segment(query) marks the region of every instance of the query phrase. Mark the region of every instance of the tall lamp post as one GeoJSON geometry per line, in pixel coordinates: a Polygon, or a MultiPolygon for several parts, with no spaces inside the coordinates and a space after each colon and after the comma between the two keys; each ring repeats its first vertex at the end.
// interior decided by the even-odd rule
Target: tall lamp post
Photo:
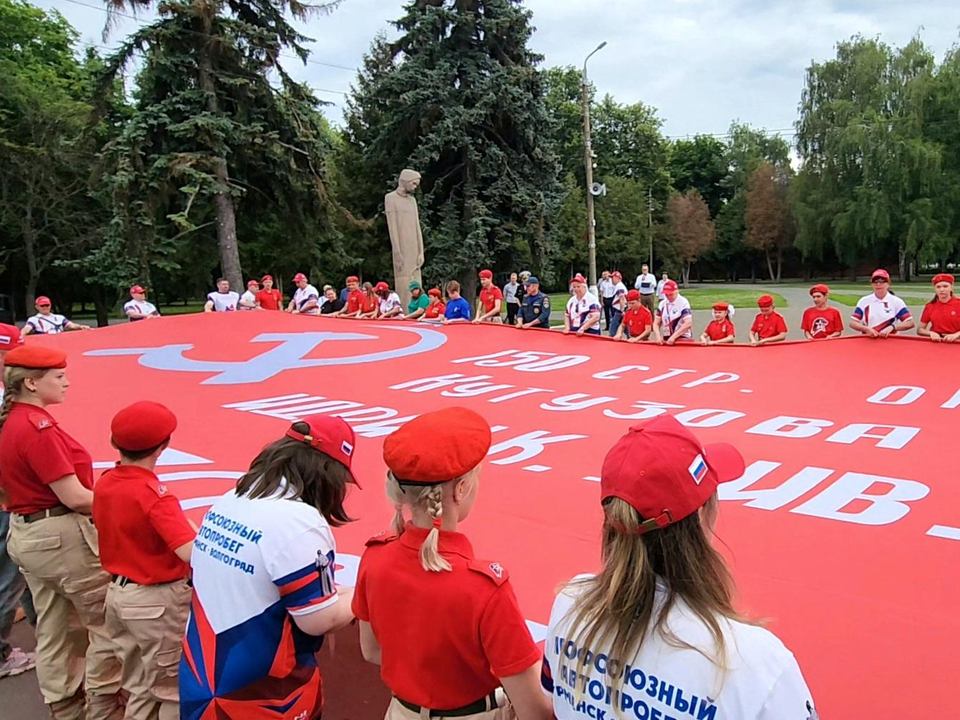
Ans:
{"type": "Polygon", "coordinates": [[[594,206],[594,197],[591,191],[593,183],[593,156],[591,144],[590,118],[589,111],[589,91],[587,75],[587,61],[597,52],[607,45],[605,40],[593,50],[584,60],[582,79],[582,105],[584,129],[584,156],[588,221],[588,248],[589,282],[592,289],[597,287],[596,246],[594,206]]]}

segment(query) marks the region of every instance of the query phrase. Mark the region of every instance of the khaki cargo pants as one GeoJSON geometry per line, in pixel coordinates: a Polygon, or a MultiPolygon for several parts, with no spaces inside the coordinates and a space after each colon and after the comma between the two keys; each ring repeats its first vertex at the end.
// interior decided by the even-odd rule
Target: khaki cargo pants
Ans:
{"type": "Polygon", "coordinates": [[[37,614],[37,673],[40,690],[54,717],[69,720],[112,720],[123,716],[118,697],[121,673],[116,648],[104,626],[104,602],[110,577],[100,566],[97,532],[90,518],[76,513],[66,515],[42,519],[28,524],[18,514],[12,514],[8,551],[10,556],[21,568],[33,596],[37,614]],[[80,687],[82,683],[86,692],[86,711],[80,687]]]}
{"type": "Polygon", "coordinates": [[[183,638],[190,608],[191,590],[187,579],[174,582],[160,585],[142,585],[130,583],[122,587],[116,582],[110,583],[106,597],[106,626],[115,642],[119,645],[123,671],[122,688],[129,693],[124,720],[179,720],[178,669],[181,655],[183,638]]]}

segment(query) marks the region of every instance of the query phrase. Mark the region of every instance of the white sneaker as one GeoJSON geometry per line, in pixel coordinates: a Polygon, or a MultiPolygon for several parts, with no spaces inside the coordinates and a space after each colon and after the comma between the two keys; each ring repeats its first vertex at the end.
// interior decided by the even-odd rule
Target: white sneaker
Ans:
{"type": "Polygon", "coordinates": [[[36,664],[36,658],[35,653],[25,653],[19,648],[13,648],[8,658],[0,664],[0,678],[19,675],[34,668],[36,664]]]}

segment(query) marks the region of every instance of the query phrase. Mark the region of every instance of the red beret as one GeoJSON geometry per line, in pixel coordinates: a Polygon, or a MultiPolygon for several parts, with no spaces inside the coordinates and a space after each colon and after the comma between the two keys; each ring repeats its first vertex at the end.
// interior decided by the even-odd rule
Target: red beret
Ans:
{"type": "Polygon", "coordinates": [[[817,284],[810,288],[809,292],[811,296],[815,293],[820,293],[826,296],[829,292],[829,288],[824,284],[817,284]]]}
{"type": "Polygon", "coordinates": [[[442,297],[442,295],[441,291],[437,288],[432,288],[428,290],[428,295],[436,297],[442,297]]]}
{"type": "Polygon", "coordinates": [[[13,325],[0,324],[0,352],[9,351],[23,344],[23,340],[19,328],[13,325]]]}
{"type": "Polygon", "coordinates": [[[587,282],[585,278],[581,274],[577,273],[571,281],[573,283],[577,283],[586,284],[587,282]]]}
{"type": "Polygon", "coordinates": [[[346,279],[346,283],[359,283],[359,278],[356,276],[348,276],[346,279]]]}
{"type": "Polygon", "coordinates": [[[941,282],[946,282],[952,285],[955,281],[954,275],[947,273],[939,273],[932,278],[932,284],[935,285],[941,282]]]}
{"type": "Polygon", "coordinates": [[[772,306],[774,303],[774,299],[769,295],[762,295],[757,301],[757,305],[762,308],[772,306]]]}
{"type": "Polygon", "coordinates": [[[140,401],[128,406],[117,413],[111,423],[111,433],[114,444],[120,449],[135,452],[157,447],[170,438],[177,425],[177,420],[173,413],[164,405],[150,401],[140,401]]]}
{"type": "Polygon", "coordinates": [[[18,367],[32,369],[61,369],[67,366],[67,355],[62,351],[47,347],[34,345],[21,345],[8,352],[4,359],[4,366],[9,367],[18,367]]]}
{"type": "Polygon", "coordinates": [[[492,271],[488,269],[484,269],[479,272],[478,277],[481,278],[492,279],[493,275],[492,271]]]}
{"type": "Polygon", "coordinates": [[[474,411],[461,407],[452,407],[421,415],[404,425],[385,440],[383,450],[383,459],[395,477],[406,484],[421,485],[435,485],[458,478],[480,464],[490,447],[492,438],[490,426],[484,418],[474,411]]]}
{"type": "Polygon", "coordinates": [[[265,282],[268,281],[273,282],[273,279],[271,275],[267,274],[268,275],[264,275],[261,279],[261,282],[265,282]]]}
{"type": "Polygon", "coordinates": [[[713,310],[729,311],[729,304],[725,302],[716,302],[712,307],[713,310]]]}
{"type": "Polygon", "coordinates": [[[640,293],[637,289],[632,289],[627,292],[626,297],[627,301],[633,301],[640,300],[640,293]]]}

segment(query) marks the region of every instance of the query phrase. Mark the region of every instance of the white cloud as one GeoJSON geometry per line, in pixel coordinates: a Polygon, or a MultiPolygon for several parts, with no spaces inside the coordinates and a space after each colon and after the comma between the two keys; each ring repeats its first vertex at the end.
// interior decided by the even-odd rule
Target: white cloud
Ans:
{"type": "MultiPolygon", "coordinates": [[[[531,46],[545,56],[545,65],[581,65],[585,55],[604,39],[609,45],[591,59],[588,73],[601,94],[609,93],[622,102],[642,101],[657,108],[667,135],[724,132],[734,118],[770,130],[792,127],[803,84],[804,71],[811,61],[832,58],[836,42],[857,34],[876,36],[893,45],[905,45],[917,32],[939,57],[957,41],[960,24],[960,7],[955,0],[615,0],[527,0],[536,29],[531,46]]],[[[331,15],[312,19],[301,28],[311,39],[312,60],[356,68],[376,31],[394,32],[388,22],[401,16],[402,0],[346,0],[331,15]]],[[[35,0],[42,7],[59,9],[89,43],[113,45],[138,24],[121,18],[106,44],[100,39],[105,13],[63,0],[35,0]]],[[[287,60],[286,67],[296,77],[316,88],[345,92],[354,78],[353,72],[311,63],[303,67],[295,60],[287,60]]],[[[334,93],[317,94],[337,104],[326,112],[331,119],[338,122],[344,97],[334,93]]],[[[143,14],[140,22],[150,21],[152,14],[143,14]]]]}

